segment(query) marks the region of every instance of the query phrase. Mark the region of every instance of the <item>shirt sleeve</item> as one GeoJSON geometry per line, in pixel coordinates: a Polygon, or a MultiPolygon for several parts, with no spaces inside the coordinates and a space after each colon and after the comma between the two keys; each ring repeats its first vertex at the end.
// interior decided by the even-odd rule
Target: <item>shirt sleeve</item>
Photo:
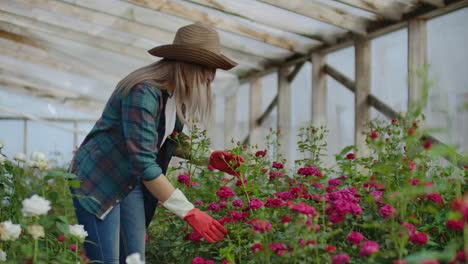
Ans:
{"type": "Polygon", "coordinates": [[[156,161],[157,154],[159,150],[158,141],[157,125],[159,121],[159,104],[162,103],[162,99],[149,85],[141,84],[136,84],[122,100],[121,105],[121,109],[124,137],[128,154],[133,165],[141,174],[143,179],[148,181],[157,178],[162,174],[162,170],[156,161]]]}

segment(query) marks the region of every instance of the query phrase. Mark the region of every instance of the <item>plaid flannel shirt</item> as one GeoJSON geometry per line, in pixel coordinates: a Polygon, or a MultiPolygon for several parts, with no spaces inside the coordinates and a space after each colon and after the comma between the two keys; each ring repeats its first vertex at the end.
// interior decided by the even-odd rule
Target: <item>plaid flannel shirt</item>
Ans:
{"type": "MultiPolygon", "coordinates": [[[[140,180],[152,180],[165,172],[175,147],[163,147],[165,153],[158,153],[165,129],[164,107],[168,97],[168,93],[149,82],[144,81],[133,87],[127,96],[123,97],[120,91],[114,91],[107,103],[101,117],[79,147],[72,161],[71,170],[78,177],[81,182],[80,188],[71,188],[72,192],[76,195],[83,207],[91,213],[102,219],[108,210],[123,200],[140,180]],[[158,163],[158,159],[163,163],[163,169],[158,163]]],[[[181,124],[178,119],[176,125],[177,130],[181,131],[181,124]]],[[[165,146],[170,141],[166,140],[165,146]]]]}

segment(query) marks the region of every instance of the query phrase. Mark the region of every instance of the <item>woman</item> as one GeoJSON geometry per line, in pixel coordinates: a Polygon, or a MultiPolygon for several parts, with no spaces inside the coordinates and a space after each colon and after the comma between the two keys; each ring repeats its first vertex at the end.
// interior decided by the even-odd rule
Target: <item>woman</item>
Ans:
{"type": "MultiPolygon", "coordinates": [[[[74,196],[73,201],[78,222],[83,225],[88,234],[87,241],[84,246],[88,258],[106,263],[125,263],[125,257],[136,252],[141,254],[144,259],[146,229],[152,218],[159,199],[163,206],[187,222],[208,241],[213,243],[222,239],[227,232],[222,225],[205,213],[195,208],[179,189],[175,189],[164,175],[176,147],[174,141],[165,139],[172,133],[181,131],[184,123],[194,120],[206,120],[209,115],[211,107],[211,85],[217,68],[228,70],[237,64],[221,54],[218,33],[213,29],[200,23],[195,23],[181,28],[177,31],[173,44],[156,47],[150,50],[150,54],[164,58],[157,62],[136,70],[120,81],[107,103],[102,115],[77,151],[72,162],[71,171],[77,175],[81,182],[80,188],[70,188],[74,196]]],[[[239,166],[244,158],[221,151],[214,151],[209,158],[210,165],[220,170],[235,175],[232,165],[239,166]]]]}

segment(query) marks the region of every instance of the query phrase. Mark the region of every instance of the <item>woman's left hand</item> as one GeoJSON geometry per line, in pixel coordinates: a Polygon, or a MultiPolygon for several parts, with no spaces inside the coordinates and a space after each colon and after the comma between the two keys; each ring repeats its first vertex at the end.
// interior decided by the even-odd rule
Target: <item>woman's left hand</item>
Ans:
{"type": "Polygon", "coordinates": [[[240,177],[240,173],[235,171],[245,160],[241,155],[235,155],[228,152],[222,151],[213,151],[211,155],[210,156],[209,165],[210,165],[216,169],[237,177],[240,177]]]}

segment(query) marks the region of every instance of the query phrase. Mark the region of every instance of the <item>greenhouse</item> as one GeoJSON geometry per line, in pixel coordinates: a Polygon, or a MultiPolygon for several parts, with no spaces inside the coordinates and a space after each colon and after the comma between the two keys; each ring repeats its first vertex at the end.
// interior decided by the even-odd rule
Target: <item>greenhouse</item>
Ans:
{"type": "Polygon", "coordinates": [[[0,263],[192,263],[196,264],[293,263],[388,263],[399,264],[468,263],[468,68],[468,0],[36,0],[0,0],[0,263]]]}

